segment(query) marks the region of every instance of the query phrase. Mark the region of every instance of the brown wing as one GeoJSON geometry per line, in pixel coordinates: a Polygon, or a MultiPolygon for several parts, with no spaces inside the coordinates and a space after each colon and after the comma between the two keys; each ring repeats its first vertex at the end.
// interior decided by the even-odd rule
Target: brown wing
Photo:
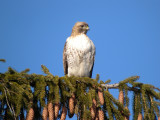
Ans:
{"type": "Polygon", "coordinates": [[[64,46],[63,55],[63,63],[64,73],[65,75],[68,74],[68,65],[66,51],[66,47],[67,41],[64,46]]]}
{"type": "Polygon", "coordinates": [[[90,77],[91,79],[93,70],[94,64],[94,56],[93,59],[93,63],[90,73],[89,77],[90,77]]]}
{"type": "Polygon", "coordinates": [[[91,78],[92,76],[93,69],[94,65],[95,57],[96,52],[94,44],[93,43],[93,48],[92,59],[90,60],[93,60],[92,67],[91,68],[89,77],[91,78]]]}
{"type": "Polygon", "coordinates": [[[92,59],[91,57],[92,64],[91,67],[92,65],[89,76],[91,79],[92,75],[94,64],[95,59],[96,49],[92,41],[92,51],[91,49],[92,53],[92,57],[91,55],[92,59]]]}

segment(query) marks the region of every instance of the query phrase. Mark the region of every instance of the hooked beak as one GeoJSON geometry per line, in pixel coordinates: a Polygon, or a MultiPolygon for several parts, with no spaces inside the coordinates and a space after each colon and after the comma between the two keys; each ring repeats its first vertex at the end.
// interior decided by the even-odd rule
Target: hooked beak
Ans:
{"type": "Polygon", "coordinates": [[[88,27],[87,25],[86,30],[90,30],[89,25],[88,27]]]}

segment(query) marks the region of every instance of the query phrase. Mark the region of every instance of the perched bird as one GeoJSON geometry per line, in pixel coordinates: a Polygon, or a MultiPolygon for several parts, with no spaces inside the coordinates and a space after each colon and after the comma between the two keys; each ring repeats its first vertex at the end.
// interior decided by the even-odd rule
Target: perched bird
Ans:
{"type": "Polygon", "coordinates": [[[66,74],[69,76],[86,77],[92,77],[92,73],[94,64],[95,56],[95,47],[93,43],[86,34],[89,29],[89,27],[87,23],[83,22],[77,22],[72,29],[72,31],[71,36],[67,38],[64,48],[63,53],[63,63],[65,76],[66,74]]]}

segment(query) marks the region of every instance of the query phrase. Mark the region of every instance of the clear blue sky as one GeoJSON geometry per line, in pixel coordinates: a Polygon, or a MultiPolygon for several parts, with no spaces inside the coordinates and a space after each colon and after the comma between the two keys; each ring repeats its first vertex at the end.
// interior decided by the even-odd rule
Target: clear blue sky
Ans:
{"type": "Polygon", "coordinates": [[[50,72],[56,75],[63,76],[62,52],[66,38],[70,36],[73,25],[78,21],[84,21],[88,23],[91,29],[88,33],[88,35],[93,41],[96,47],[96,53],[95,64],[93,73],[93,77],[100,73],[100,79],[104,80],[111,79],[112,83],[116,83],[128,77],[139,74],[140,78],[139,82],[155,85],[156,87],[160,87],[160,0],[102,0],[98,1],[88,0],[83,0],[79,1],[73,0],[58,1],[54,0],[0,0],[0,58],[6,59],[7,63],[0,63],[0,72],[6,72],[9,65],[18,71],[21,71],[27,68],[30,68],[30,73],[42,74],[41,68],[41,64],[45,65],[49,68],[50,72]]]}

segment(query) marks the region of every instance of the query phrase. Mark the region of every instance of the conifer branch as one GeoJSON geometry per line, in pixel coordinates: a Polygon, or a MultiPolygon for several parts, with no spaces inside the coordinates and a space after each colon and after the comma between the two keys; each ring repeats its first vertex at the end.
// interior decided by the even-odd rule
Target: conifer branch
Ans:
{"type": "Polygon", "coordinates": [[[104,89],[117,89],[119,87],[119,83],[114,83],[116,84],[102,84],[100,85],[106,88],[104,89]]]}
{"type": "Polygon", "coordinates": [[[4,90],[5,95],[7,104],[10,110],[13,115],[15,120],[16,120],[14,108],[13,109],[12,103],[10,107],[9,103],[6,91],[7,88],[4,86],[6,88],[3,88],[4,90]]]}
{"type": "MultiPolygon", "coordinates": [[[[119,85],[121,84],[118,83],[114,83],[116,84],[102,84],[100,85],[106,89],[119,89],[119,85]]],[[[140,90],[134,87],[129,87],[127,84],[127,88],[130,92],[131,91],[139,92],[140,90]]]]}
{"type": "Polygon", "coordinates": [[[0,59],[1,62],[6,62],[6,60],[4,59],[0,59]]]}
{"type": "MultiPolygon", "coordinates": [[[[95,79],[84,77],[71,77],[65,76],[61,77],[57,76],[53,76],[46,67],[42,64],[42,70],[47,75],[28,74],[29,68],[21,72],[18,72],[11,68],[8,69],[8,72],[2,73],[0,75],[0,93],[1,91],[0,100],[0,109],[3,109],[9,119],[17,119],[22,113],[24,116],[24,111],[28,111],[30,108],[32,115],[29,116],[35,119],[41,119],[41,114],[42,112],[45,119],[52,118],[60,118],[60,116],[65,119],[66,113],[70,113],[69,117],[71,117],[75,114],[77,115],[77,119],[94,119],[98,118],[103,120],[112,119],[116,118],[117,119],[129,118],[130,112],[126,107],[128,107],[129,101],[128,95],[128,91],[132,91],[134,96],[133,99],[133,115],[134,119],[137,119],[140,113],[146,120],[152,120],[155,115],[157,119],[160,115],[159,110],[160,105],[159,101],[160,99],[159,88],[157,88],[152,85],[136,82],[139,78],[139,76],[133,76],[114,84],[109,84],[110,80],[105,81],[107,82],[99,81],[99,75],[97,75],[95,79]],[[117,99],[107,90],[110,89],[117,89],[124,94],[119,96],[122,98],[117,99]],[[6,104],[8,106],[6,110],[5,108],[6,104]],[[48,105],[47,109],[44,108],[48,105]],[[64,108],[62,111],[62,107],[64,108]]],[[[1,112],[0,115],[4,115],[1,112]]]]}
{"type": "Polygon", "coordinates": [[[3,88],[4,90],[5,95],[7,104],[11,112],[12,112],[12,109],[9,104],[6,92],[5,88],[3,88]]]}

